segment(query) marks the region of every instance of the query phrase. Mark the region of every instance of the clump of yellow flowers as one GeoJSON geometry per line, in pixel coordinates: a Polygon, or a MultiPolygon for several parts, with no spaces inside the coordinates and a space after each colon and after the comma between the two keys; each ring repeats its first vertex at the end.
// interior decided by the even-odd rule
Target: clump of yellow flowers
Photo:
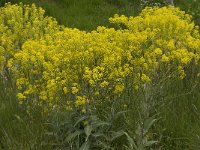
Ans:
{"type": "Polygon", "coordinates": [[[60,29],[62,27],[58,26],[57,22],[54,18],[50,17],[45,17],[44,15],[45,11],[41,8],[37,8],[34,3],[31,6],[27,5],[23,5],[22,3],[18,5],[12,5],[8,3],[4,5],[6,6],[0,8],[0,55],[1,53],[0,60],[0,66],[5,68],[8,60],[14,56],[14,54],[21,50],[23,43],[30,39],[39,39],[45,35],[45,34],[49,34],[50,35],[54,33],[60,29]],[[2,55],[2,50],[3,48],[4,50],[4,54],[2,55]],[[4,60],[1,59],[2,56],[3,56],[4,56],[4,60]]]}
{"type": "Polygon", "coordinates": [[[0,9],[1,14],[0,21],[1,28],[0,29],[0,60],[3,61],[2,52],[9,63],[6,63],[14,77],[18,88],[18,97],[21,103],[31,102],[44,106],[56,106],[63,103],[69,111],[74,108],[79,108],[84,113],[87,109],[87,105],[91,104],[100,103],[101,99],[109,98],[114,100],[126,91],[130,89],[137,90],[147,84],[151,84],[159,76],[165,76],[174,73],[174,76],[180,79],[184,79],[186,75],[185,69],[190,66],[199,64],[200,38],[198,28],[192,21],[192,17],[179,9],[171,6],[159,8],[152,8],[148,7],[143,10],[139,16],[135,17],[129,17],[116,15],[108,20],[112,23],[121,24],[125,25],[125,29],[121,29],[108,28],[100,26],[95,30],[90,32],[81,31],[77,29],[65,28],[58,26],[55,20],[49,17],[43,17],[44,11],[40,8],[36,8],[35,5],[29,6],[7,4],[5,7],[0,9]]]}

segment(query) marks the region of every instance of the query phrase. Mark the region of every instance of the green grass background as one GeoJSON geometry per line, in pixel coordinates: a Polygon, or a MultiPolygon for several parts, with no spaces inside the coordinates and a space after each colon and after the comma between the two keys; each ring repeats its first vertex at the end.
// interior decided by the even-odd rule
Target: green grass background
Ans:
{"type": "MultiPolygon", "coordinates": [[[[47,15],[55,17],[59,23],[68,27],[76,28],[84,30],[89,30],[96,29],[97,26],[110,26],[108,19],[110,17],[117,13],[120,14],[124,14],[128,16],[133,15],[137,15],[143,8],[141,0],[1,0],[0,5],[3,6],[5,2],[17,3],[22,2],[25,4],[29,4],[34,3],[39,6],[43,7],[46,11],[47,15]]],[[[200,23],[200,0],[174,0],[175,6],[177,6],[189,13],[193,15],[196,22],[200,23]]],[[[149,0],[151,4],[154,3],[159,3],[164,4],[165,0],[149,0]]]]}
{"type": "MultiPolygon", "coordinates": [[[[200,89],[193,84],[190,79],[184,81],[171,84],[170,82],[166,84],[164,90],[156,89],[154,100],[158,102],[162,101],[163,105],[159,107],[157,111],[162,115],[156,127],[157,135],[153,135],[157,138],[161,140],[160,147],[165,150],[200,150],[200,137],[199,139],[200,132],[200,89]]],[[[46,126],[48,126],[45,122],[49,119],[36,112],[32,114],[23,113],[24,109],[20,107],[16,101],[15,90],[10,82],[3,83],[2,76],[0,76],[0,149],[7,150],[52,149],[53,143],[46,145],[44,144],[57,140],[51,138],[50,133],[47,136],[46,126]]],[[[107,19],[115,14],[124,14],[128,16],[132,15],[136,16],[141,11],[143,7],[141,4],[140,0],[11,0],[11,3],[17,3],[22,2],[25,4],[29,4],[34,3],[39,6],[43,7],[46,11],[46,15],[55,17],[59,23],[68,27],[76,28],[89,31],[94,29],[98,26],[104,26],[111,27],[107,19]]],[[[175,5],[186,11],[187,13],[192,14],[196,23],[200,25],[200,1],[188,0],[175,0],[175,5]]],[[[6,0],[1,0],[0,5],[3,6],[5,2],[10,2],[6,0]]],[[[159,2],[158,0],[152,2],[159,2]]]]}

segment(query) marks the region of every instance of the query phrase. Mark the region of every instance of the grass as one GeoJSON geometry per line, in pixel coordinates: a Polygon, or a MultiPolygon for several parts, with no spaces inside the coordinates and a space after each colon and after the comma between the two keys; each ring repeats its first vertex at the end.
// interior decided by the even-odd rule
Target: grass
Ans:
{"type": "MultiPolygon", "coordinates": [[[[156,123],[147,135],[159,140],[159,144],[154,146],[154,150],[162,147],[162,149],[169,150],[173,149],[176,150],[199,149],[199,140],[198,135],[200,135],[200,97],[199,88],[194,85],[193,82],[183,81],[172,80],[164,83],[166,84],[162,86],[162,90],[160,90],[161,86],[159,85],[149,88],[153,88],[148,95],[150,95],[148,104],[150,109],[144,111],[150,116],[157,113],[157,119],[156,123]]],[[[60,139],[66,138],[67,126],[62,126],[67,123],[69,118],[68,114],[60,112],[47,116],[43,116],[37,109],[28,114],[24,109],[17,103],[14,90],[9,82],[6,83],[1,80],[0,111],[0,149],[6,150],[31,149],[35,149],[40,150],[44,149],[51,150],[54,146],[61,147],[66,143],[60,139]]],[[[125,113],[126,117],[122,117],[113,122],[120,126],[124,124],[124,120],[130,126],[126,127],[131,131],[135,131],[137,127],[136,125],[139,119],[141,121],[139,116],[144,114],[138,114],[137,110],[141,111],[141,103],[146,97],[145,93],[140,93],[139,96],[132,94],[128,97],[135,101],[130,106],[132,111],[125,113]]],[[[73,119],[75,124],[77,121],[73,119]]],[[[118,129],[116,125],[115,129],[118,129]]],[[[134,133],[131,133],[134,137],[134,133]]],[[[74,125],[69,125],[73,127],[74,125]]]]}
{"type": "MultiPolygon", "coordinates": [[[[176,150],[199,149],[200,121],[200,97],[199,88],[189,77],[183,81],[171,81],[161,86],[153,87],[154,90],[150,91],[151,98],[155,103],[148,112],[157,113],[159,119],[150,131],[149,136],[159,139],[159,143],[153,148],[156,149],[161,148],[167,150],[176,150]]],[[[51,129],[54,127],[48,124],[53,123],[55,128],[63,125],[63,120],[55,117],[52,121],[49,116],[44,116],[38,111],[34,111],[30,114],[21,108],[16,101],[15,90],[12,82],[3,80],[1,75],[0,82],[0,149],[6,150],[31,149],[54,149],[56,142],[62,144],[58,136],[52,134],[51,129]]],[[[141,6],[139,5],[139,1],[127,0],[123,1],[105,0],[84,0],[80,1],[66,0],[47,0],[43,1],[37,0],[33,0],[29,1],[25,0],[20,0],[20,2],[27,3],[35,3],[45,9],[47,14],[56,18],[60,24],[70,27],[88,31],[95,29],[98,25],[110,26],[107,19],[116,13],[130,15],[137,15],[141,10],[141,6]]],[[[194,15],[195,21],[200,24],[199,15],[200,17],[200,2],[176,0],[175,5],[180,7],[184,10],[194,15]]],[[[132,109],[132,112],[126,113],[125,121],[129,121],[130,129],[135,132],[137,126],[135,125],[139,117],[137,110],[140,102],[136,102],[132,109]]],[[[142,100],[146,98],[143,92],[140,98],[134,95],[130,96],[133,98],[142,100]]],[[[12,0],[13,3],[19,3],[18,0],[12,0]]],[[[1,1],[1,5],[7,1],[1,1]]],[[[123,121],[119,120],[117,121],[121,122],[123,121]]]]}
{"type": "Polygon", "coordinates": [[[43,7],[46,11],[47,15],[55,17],[58,21],[59,23],[72,28],[78,28],[84,30],[90,30],[94,29],[98,26],[102,25],[107,26],[109,26],[108,18],[114,15],[115,13],[131,15],[136,15],[139,10],[137,3],[137,1],[135,2],[131,2],[128,0],[122,1],[104,0],[83,0],[79,1],[65,0],[44,0],[46,1],[34,0],[29,1],[23,0],[11,0],[12,3],[16,3],[23,2],[24,4],[28,4],[35,3],[38,5],[43,7]]]}
{"type": "Polygon", "coordinates": [[[5,80],[2,80],[2,76],[1,75],[0,82],[0,90],[1,88],[0,97],[0,145],[0,149],[14,150],[15,149],[29,149],[33,148],[35,149],[39,149],[40,144],[36,144],[41,141],[43,134],[42,129],[42,123],[41,119],[43,119],[42,117],[35,113],[36,114],[29,115],[20,107],[16,100],[16,95],[15,90],[12,85],[15,85],[8,80],[5,83],[5,80]]]}
{"type": "MultiPolygon", "coordinates": [[[[34,3],[42,7],[46,10],[47,15],[55,17],[58,21],[59,23],[68,27],[81,29],[82,30],[91,30],[96,29],[96,27],[100,25],[101,26],[103,25],[109,27],[110,25],[108,21],[108,18],[113,16],[113,15],[117,13],[120,14],[124,14],[127,16],[137,15],[142,9],[141,2],[140,0],[82,0],[78,1],[68,0],[28,0],[30,1],[24,0],[1,0],[0,5],[2,5],[6,2],[10,2],[15,3],[23,2],[25,4],[30,4],[34,3]]],[[[181,8],[181,9],[186,11],[188,13],[192,14],[196,22],[200,24],[200,1],[190,0],[175,0],[174,2],[176,7],[177,6],[181,8]]],[[[150,2],[156,3],[157,2],[163,3],[164,0],[151,0],[150,2]]]]}

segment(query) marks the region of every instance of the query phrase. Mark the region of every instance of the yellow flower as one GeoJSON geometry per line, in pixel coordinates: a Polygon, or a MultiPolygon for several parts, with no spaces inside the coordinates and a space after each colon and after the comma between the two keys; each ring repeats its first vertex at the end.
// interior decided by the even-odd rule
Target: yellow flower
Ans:
{"type": "Polygon", "coordinates": [[[70,111],[73,110],[71,106],[66,106],[66,110],[70,111]]]}
{"type": "Polygon", "coordinates": [[[186,57],[181,59],[181,63],[186,64],[188,64],[190,62],[190,58],[186,57]]]}
{"type": "Polygon", "coordinates": [[[156,48],[154,51],[155,54],[158,55],[162,55],[162,50],[160,48],[156,48]]]}
{"type": "Polygon", "coordinates": [[[92,87],[93,86],[95,85],[95,81],[91,79],[90,78],[89,83],[92,87]]]}
{"type": "MultiPolygon", "coordinates": [[[[151,82],[157,74],[162,74],[169,69],[171,74],[176,73],[177,77],[183,79],[186,75],[184,68],[189,68],[190,62],[194,59],[196,69],[198,68],[200,57],[199,51],[200,47],[200,37],[198,29],[191,20],[191,16],[186,14],[175,7],[150,8],[146,8],[136,17],[127,17],[123,15],[114,15],[114,17],[109,19],[111,23],[117,23],[120,27],[122,24],[124,28],[118,29],[103,27],[99,27],[95,30],[90,32],[81,31],[77,29],[65,28],[61,28],[53,18],[44,16],[44,10],[38,8],[34,5],[30,6],[22,6],[7,4],[2,10],[0,18],[1,23],[0,28],[0,69],[7,67],[16,81],[19,99],[26,99],[26,97],[33,97],[37,99],[33,102],[39,104],[42,100],[41,107],[45,104],[45,108],[54,106],[54,104],[59,105],[66,105],[66,109],[71,110],[74,106],[85,112],[85,106],[88,102],[87,97],[93,98],[103,94],[110,99],[124,92],[125,86],[132,87],[137,91],[145,83],[151,82]],[[69,105],[64,98],[70,98],[71,102],[69,105]],[[86,96],[77,96],[78,94],[86,96]]],[[[101,104],[101,99],[94,102],[101,104]]]]}
{"type": "Polygon", "coordinates": [[[22,100],[27,98],[26,97],[26,96],[23,95],[25,94],[20,93],[17,94],[18,99],[22,100]]]}
{"type": "Polygon", "coordinates": [[[40,96],[39,96],[41,100],[47,101],[46,100],[48,99],[47,94],[47,92],[43,91],[41,91],[40,94],[40,96]]]}
{"type": "Polygon", "coordinates": [[[99,92],[95,92],[95,94],[97,97],[100,93],[99,92]]]}
{"type": "Polygon", "coordinates": [[[150,82],[151,80],[146,74],[142,74],[141,79],[143,82],[150,82]]]}
{"type": "Polygon", "coordinates": [[[87,102],[87,100],[85,96],[76,96],[75,107],[77,107],[84,106],[87,102]]]}
{"type": "Polygon", "coordinates": [[[137,86],[136,84],[134,87],[135,90],[138,90],[139,88],[138,84],[137,86]]]}
{"type": "Polygon", "coordinates": [[[103,81],[100,85],[101,88],[103,88],[109,85],[109,82],[105,81],[103,81]]]}
{"type": "Polygon", "coordinates": [[[72,87],[72,92],[73,94],[77,94],[79,90],[77,87],[72,87]]]}
{"type": "Polygon", "coordinates": [[[82,113],[86,113],[86,109],[84,107],[81,111],[82,113]]]}
{"type": "Polygon", "coordinates": [[[184,71],[182,66],[178,66],[178,69],[179,77],[181,80],[185,78],[186,76],[185,71],[184,71]]]}
{"type": "Polygon", "coordinates": [[[169,62],[170,58],[169,60],[169,57],[168,57],[164,54],[163,53],[161,61],[164,62],[169,62]]]}
{"type": "Polygon", "coordinates": [[[115,86],[115,90],[114,93],[119,93],[123,92],[124,88],[124,85],[120,84],[118,84],[115,86]]]}
{"type": "Polygon", "coordinates": [[[68,92],[68,91],[67,87],[64,87],[63,90],[64,94],[67,94],[68,92]]]}

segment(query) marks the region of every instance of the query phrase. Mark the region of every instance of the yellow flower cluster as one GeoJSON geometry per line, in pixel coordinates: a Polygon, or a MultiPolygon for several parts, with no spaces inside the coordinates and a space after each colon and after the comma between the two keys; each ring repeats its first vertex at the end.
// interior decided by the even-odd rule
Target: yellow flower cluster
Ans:
{"type": "Polygon", "coordinates": [[[50,35],[59,30],[60,26],[58,26],[56,20],[51,17],[45,17],[44,14],[45,11],[41,8],[37,8],[33,3],[31,6],[27,5],[19,4],[12,5],[8,3],[4,5],[6,6],[0,8],[0,48],[0,62],[0,66],[3,65],[2,67],[6,67],[6,66],[8,59],[12,58],[14,54],[18,52],[21,48],[24,42],[30,39],[39,39],[46,34],[50,35]],[[4,50],[3,55],[2,54],[2,47],[4,50]],[[2,63],[2,55],[4,58],[4,60],[2,63]]]}
{"type": "Polygon", "coordinates": [[[1,45],[0,47],[0,73],[3,69],[3,63],[5,62],[5,58],[4,55],[5,51],[3,47],[1,45]]]}
{"type": "MultiPolygon", "coordinates": [[[[25,27],[20,28],[22,33],[12,29],[9,33],[16,38],[23,37],[15,46],[16,39],[7,42],[14,47],[5,46],[5,43],[1,42],[6,51],[14,52],[13,57],[9,61],[8,66],[15,77],[19,92],[18,95],[19,99],[28,99],[33,98],[38,100],[38,103],[43,102],[52,106],[59,103],[66,104],[69,111],[73,108],[81,108],[82,112],[86,111],[85,105],[106,97],[113,99],[121,95],[126,89],[131,88],[137,90],[145,84],[150,84],[159,75],[165,74],[169,71],[176,74],[182,79],[186,76],[185,68],[193,63],[197,66],[199,62],[200,38],[198,29],[192,21],[190,16],[181,11],[175,7],[149,8],[144,9],[138,17],[129,17],[116,15],[109,19],[112,23],[123,24],[128,28],[117,30],[113,28],[99,27],[95,30],[90,32],[86,32],[75,29],[66,28],[61,31],[57,31],[59,27],[50,17],[43,18],[43,11],[34,6],[30,7],[24,6],[9,5],[2,9],[6,9],[9,13],[14,8],[20,11],[28,9],[29,14],[35,12],[33,16],[41,21],[40,23],[29,17],[25,22],[31,22],[31,27],[35,26],[33,31],[29,28],[21,29],[25,27]],[[16,51],[18,44],[23,42],[27,39],[31,39],[23,44],[20,51],[16,51]],[[30,29],[30,35],[24,36],[30,29]]],[[[0,36],[1,41],[6,37],[0,36]]],[[[18,28],[19,22],[16,26],[18,28]]]]}
{"type": "Polygon", "coordinates": [[[191,16],[180,10],[172,6],[168,6],[170,7],[154,8],[148,7],[144,9],[140,15],[136,17],[128,17],[116,15],[112,18],[108,19],[113,23],[122,24],[126,26],[129,32],[134,34],[138,34],[144,37],[144,42],[140,43],[141,47],[139,48],[141,52],[139,56],[143,56],[143,67],[145,68],[149,67],[150,71],[154,67],[153,71],[157,67],[164,63],[166,69],[166,65],[170,65],[173,64],[174,69],[178,71],[178,73],[182,72],[179,78],[183,79],[184,70],[183,68],[188,65],[194,61],[198,64],[199,58],[200,41],[199,34],[199,27],[195,25],[193,21],[191,16]]]}

